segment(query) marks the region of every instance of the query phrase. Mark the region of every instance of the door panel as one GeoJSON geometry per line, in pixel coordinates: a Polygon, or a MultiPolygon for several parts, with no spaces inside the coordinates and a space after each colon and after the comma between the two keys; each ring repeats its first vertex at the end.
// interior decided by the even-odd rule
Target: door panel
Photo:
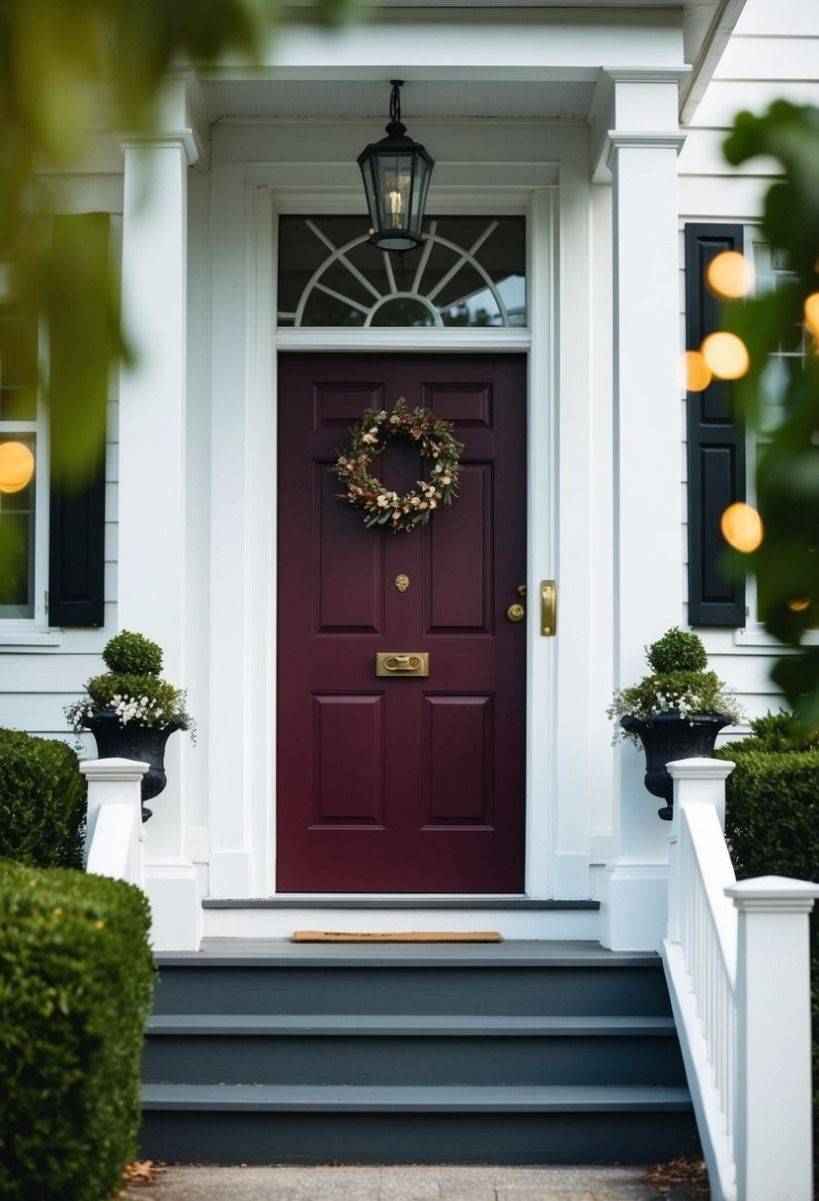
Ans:
{"type": "MultiPolygon", "coordinates": [[[[277,881],[278,891],[515,893],[523,890],[524,834],[525,623],[513,624],[504,616],[525,578],[526,512],[525,363],[517,357],[282,356],[279,371],[279,457],[277,881]],[[463,444],[460,496],[451,508],[438,509],[429,525],[404,534],[365,529],[361,515],[336,499],[338,484],[330,468],[347,443],[349,426],[372,404],[389,408],[400,395],[453,421],[463,444]],[[427,651],[430,664],[429,678],[380,678],[374,673],[377,652],[427,651]],[[410,577],[406,592],[395,587],[400,574],[410,577]]],[[[415,448],[394,442],[373,470],[400,493],[413,486],[421,470],[415,448]]]]}

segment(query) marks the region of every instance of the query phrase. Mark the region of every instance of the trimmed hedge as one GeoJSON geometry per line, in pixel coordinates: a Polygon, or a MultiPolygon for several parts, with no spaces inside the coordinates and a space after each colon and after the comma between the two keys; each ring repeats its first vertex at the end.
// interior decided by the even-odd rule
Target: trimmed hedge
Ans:
{"type": "Polygon", "coordinates": [[[0,1196],[5,1201],[107,1201],[121,1190],[123,1165],[136,1158],[139,1121],[139,1063],[144,1028],[152,999],[153,963],[148,943],[149,911],[145,894],[122,882],[62,869],[37,870],[3,861],[0,866],[0,1196]]]}
{"type": "MultiPolygon", "coordinates": [[[[737,877],[743,879],[769,875],[815,880],[819,863],[819,749],[810,749],[813,740],[801,734],[792,719],[783,715],[770,715],[752,724],[756,736],[726,744],[715,753],[717,757],[734,761],[736,766],[727,783],[726,810],[726,836],[737,877]],[[781,749],[789,745],[797,749],[781,749]]],[[[814,1088],[819,1090],[819,915],[815,909],[810,922],[812,995],[814,1088]]],[[[819,1093],[815,1097],[815,1120],[819,1118],[819,1093]]]]}
{"type": "Polygon", "coordinates": [[[86,809],[86,784],[78,769],[78,759],[72,748],[63,742],[38,738],[19,731],[0,729],[0,856],[37,867],[63,866],[78,867],[82,864],[83,831],[86,809]]]}

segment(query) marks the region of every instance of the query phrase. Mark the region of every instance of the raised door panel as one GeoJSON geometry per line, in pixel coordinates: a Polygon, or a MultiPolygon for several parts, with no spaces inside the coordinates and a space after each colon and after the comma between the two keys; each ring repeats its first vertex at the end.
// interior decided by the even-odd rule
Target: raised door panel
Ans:
{"type": "Polygon", "coordinates": [[[313,560],[318,576],[314,588],[314,601],[318,609],[315,627],[320,634],[377,633],[383,630],[384,608],[384,545],[382,539],[374,538],[361,522],[351,522],[349,509],[337,501],[338,483],[329,463],[317,461],[313,466],[314,539],[316,543],[313,560]]]}
{"type": "Polygon", "coordinates": [[[311,760],[314,778],[314,823],[318,825],[362,825],[379,826],[383,823],[385,770],[384,753],[384,697],[378,695],[316,695],[313,699],[313,743],[311,760]]]}
{"type": "Polygon", "coordinates": [[[494,709],[492,696],[426,695],[425,702],[423,751],[427,792],[426,821],[427,826],[490,825],[492,821],[493,779],[494,709]]]}

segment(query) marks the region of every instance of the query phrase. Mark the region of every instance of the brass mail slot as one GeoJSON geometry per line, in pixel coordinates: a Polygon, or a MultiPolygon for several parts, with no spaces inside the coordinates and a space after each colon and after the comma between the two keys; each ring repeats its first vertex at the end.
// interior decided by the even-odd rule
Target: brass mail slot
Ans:
{"type": "Polygon", "coordinates": [[[407,676],[416,677],[429,677],[429,652],[379,652],[376,656],[376,676],[381,677],[407,676]]]}

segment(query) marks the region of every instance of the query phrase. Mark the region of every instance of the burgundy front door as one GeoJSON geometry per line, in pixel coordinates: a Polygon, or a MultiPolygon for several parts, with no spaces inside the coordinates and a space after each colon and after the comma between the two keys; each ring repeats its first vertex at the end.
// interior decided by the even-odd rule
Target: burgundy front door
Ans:
{"type": "MultiPolygon", "coordinates": [[[[506,616],[526,578],[526,437],[525,362],[518,357],[282,356],[279,371],[278,567],[277,888],[281,891],[513,893],[523,891],[526,621],[515,623],[506,616]],[[348,443],[348,429],[368,406],[390,408],[399,395],[452,421],[464,445],[459,496],[451,508],[438,509],[429,525],[402,535],[364,527],[361,513],[335,499],[340,486],[329,468],[348,443]],[[376,677],[377,652],[428,652],[429,677],[376,677]],[[401,575],[410,582],[403,590],[395,583],[401,575]]],[[[400,493],[413,486],[420,472],[418,453],[410,444],[393,443],[373,470],[400,493]]]]}

